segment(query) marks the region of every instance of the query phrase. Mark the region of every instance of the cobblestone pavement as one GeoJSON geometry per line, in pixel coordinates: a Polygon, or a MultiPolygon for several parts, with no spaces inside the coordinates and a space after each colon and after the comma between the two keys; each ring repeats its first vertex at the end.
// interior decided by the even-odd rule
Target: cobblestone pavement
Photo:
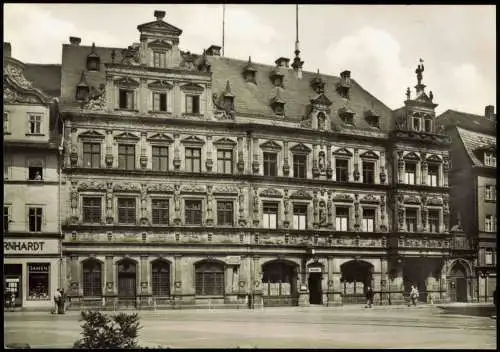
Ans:
{"type": "MultiPolygon", "coordinates": [[[[139,340],[141,345],[152,347],[182,347],[201,348],[205,347],[222,348],[247,347],[270,348],[425,348],[450,348],[491,349],[496,347],[496,318],[445,314],[438,307],[427,307],[399,309],[367,309],[357,306],[348,308],[300,307],[268,308],[261,310],[191,310],[143,311],[139,312],[142,327],[139,340]]],[[[60,348],[72,346],[73,342],[79,338],[80,325],[78,312],[70,312],[65,315],[54,315],[38,312],[4,312],[4,344],[28,342],[32,347],[60,348]]]]}

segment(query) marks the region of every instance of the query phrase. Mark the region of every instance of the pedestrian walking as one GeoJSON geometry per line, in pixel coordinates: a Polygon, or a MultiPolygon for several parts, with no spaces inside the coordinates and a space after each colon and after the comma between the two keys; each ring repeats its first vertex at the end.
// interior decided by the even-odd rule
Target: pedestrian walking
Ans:
{"type": "Polygon", "coordinates": [[[416,306],[417,298],[418,300],[419,294],[418,289],[414,286],[412,284],[410,294],[411,305],[416,306]]]}
{"type": "Polygon", "coordinates": [[[59,288],[58,288],[55,293],[53,298],[54,300],[54,305],[53,314],[56,314],[58,312],[58,308],[61,297],[61,293],[59,288]]]}
{"type": "Polygon", "coordinates": [[[13,311],[14,311],[15,305],[15,293],[11,291],[10,293],[10,297],[8,298],[10,298],[9,302],[10,310],[13,311]]]}
{"type": "Polygon", "coordinates": [[[373,302],[374,293],[370,286],[368,286],[366,292],[366,304],[365,308],[372,308],[373,302]]]}

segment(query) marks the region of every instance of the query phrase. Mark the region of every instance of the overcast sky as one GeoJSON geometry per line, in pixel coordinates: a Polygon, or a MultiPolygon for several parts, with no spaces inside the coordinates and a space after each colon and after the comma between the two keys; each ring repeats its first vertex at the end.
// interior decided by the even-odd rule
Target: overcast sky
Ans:
{"type": "MultiPolygon", "coordinates": [[[[423,82],[434,95],[438,113],[451,109],[484,115],[484,106],[496,102],[496,15],[494,6],[446,5],[427,6],[351,5],[299,5],[299,37],[304,70],[338,75],[343,70],[351,70],[351,76],[366,89],[391,108],[396,109],[404,103],[406,87],[416,85],[415,69],[419,58],[424,59],[425,69],[423,82]]],[[[19,60],[30,63],[61,63],[61,48],[63,43],[69,43],[69,36],[82,37],[82,45],[90,45],[93,41],[98,46],[125,47],[139,41],[137,25],[154,20],[153,14],[156,9],[166,11],[165,21],[183,30],[180,40],[181,49],[199,53],[211,44],[222,45],[222,5],[128,4],[4,4],[4,40],[12,43],[12,55],[19,60]]],[[[276,58],[283,56],[293,59],[295,36],[295,5],[268,5],[226,4],[225,56],[246,60],[251,55],[254,62],[273,64],[276,58]]]]}

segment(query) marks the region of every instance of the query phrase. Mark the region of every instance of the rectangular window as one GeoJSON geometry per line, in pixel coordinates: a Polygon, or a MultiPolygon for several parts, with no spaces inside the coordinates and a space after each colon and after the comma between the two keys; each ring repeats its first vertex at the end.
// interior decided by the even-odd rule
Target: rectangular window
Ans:
{"type": "Polygon", "coordinates": [[[406,162],[405,165],[405,176],[406,184],[412,184],[412,185],[416,183],[416,163],[406,162]]]}
{"type": "Polygon", "coordinates": [[[152,149],[152,167],[153,171],[167,171],[168,169],[168,147],[162,146],[153,146],[152,149]]]}
{"type": "Polygon", "coordinates": [[[118,198],[118,222],[122,224],[136,224],[136,198],[118,198]]]}
{"type": "Polygon", "coordinates": [[[420,123],[421,122],[420,118],[414,117],[413,118],[413,127],[415,131],[420,131],[421,128],[420,123]]]}
{"type": "Polygon", "coordinates": [[[339,182],[348,182],[348,160],[344,159],[337,159],[335,160],[336,174],[336,181],[339,182]]]}
{"type": "Polygon", "coordinates": [[[28,293],[27,300],[51,300],[50,294],[49,283],[50,263],[31,263],[27,265],[28,267],[28,293]]]}
{"type": "Polygon", "coordinates": [[[185,223],[188,225],[201,225],[202,223],[202,201],[200,200],[186,200],[185,203],[185,223]]]}
{"type": "Polygon", "coordinates": [[[219,150],[218,148],[217,153],[217,172],[220,173],[232,174],[233,170],[233,151],[231,150],[219,150]]]}
{"type": "Polygon", "coordinates": [[[166,112],[167,110],[167,94],[165,93],[160,93],[154,92],[153,95],[153,111],[158,112],[166,112]]]}
{"type": "Polygon", "coordinates": [[[435,233],[439,232],[440,221],[439,216],[440,215],[439,210],[438,210],[433,209],[428,211],[428,218],[429,228],[429,232],[433,232],[435,233]]]}
{"type": "Polygon", "coordinates": [[[417,210],[415,209],[407,208],[406,211],[406,222],[407,232],[416,232],[417,230],[417,210]]]}
{"type": "Polygon", "coordinates": [[[29,117],[29,129],[28,133],[31,134],[41,134],[41,128],[42,116],[37,114],[30,114],[29,117]]]}
{"type": "Polygon", "coordinates": [[[199,95],[186,95],[186,113],[191,114],[199,114],[200,112],[200,99],[199,95]]]}
{"type": "Polygon", "coordinates": [[[297,178],[306,178],[307,162],[307,155],[296,154],[294,155],[293,156],[293,165],[294,177],[297,178]]]}
{"type": "Polygon", "coordinates": [[[484,158],[484,163],[487,167],[488,166],[496,167],[496,155],[492,153],[486,152],[485,151],[484,158]]]}
{"type": "Polygon", "coordinates": [[[154,52],[154,67],[157,68],[165,68],[166,66],[166,53],[162,52],[154,52]]]}
{"type": "Polygon", "coordinates": [[[496,185],[486,185],[485,188],[485,200],[496,201],[496,185]]]}
{"type": "Polygon", "coordinates": [[[84,197],[82,201],[83,215],[83,223],[92,223],[96,224],[101,222],[101,217],[102,213],[101,209],[102,205],[102,201],[100,197],[84,197]]]}
{"type": "Polygon", "coordinates": [[[275,229],[277,228],[277,224],[278,204],[276,203],[263,203],[263,227],[266,228],[271,229],[275,229]]]}
{"type": "Polygon", "coordinates": [[[375,229],[375,209],[373,208],[363,208],[363,216],[362,227],[362,231],[367,232],[373,232],[375,229]]]}
{"type": "Polygon", "coordinates": [[[42,221],[43,219],[42,214],[43,216],[42,211],[43,211],[41,207],[30,207],[29,210],[29,231],[32,232],[41,232],[42,230],[42,221]]]}
{"type": "Polygon", "coordinates": [[[336,207],[336,231],[348,231],[348,227],[349,209],[348,207],[336,207]]]}
{"type": "Polygon", "coordinates": [[[4,206],[4,213],[3,217],[4,225],[4,234],[8,233],[10,221],[10,209],[8,206],[4,206]]]}
{"type": "Polygon", "coordinates": [[[128,170],[132,170],[135,169],[135,145],[131,145],[121,144],[118,147],[118,164],[119,168],[128,170]]]}
{"type": "Polygon", "coordinates": [[[485,218],[485,232],[495,232],[496,230],[495,218],[491,215],[487,215],[485,218]]]}
{"type": "Polygon", "coordinates": [[[307,205],[302,205],[304,204],[297,205],[297,204],[293,206],[293,228],[296,229],[301,230],[305,230],[307,227],[307,205]]]}
{"type": "Polygon", "coordinates": [[[43,180],[43,161],[41,160],[29,160],[28,163],[28,179],[31,180],[39,180],[37,181],[43,180]]]}
{"type": "Polygon", "coordinates": [[[428,167],[428,172],[427,179],[428,177],[428,182],[427,182],[429,186],[438,186],[438,180],[439,170],[439,166],[435,164],[429,164],[428,167]]]}
{"type": "Polygon", "coordinates": [[[3,127],[4,125],[4,133],[8,133],[10,132],[9,127],[9,114],[6,112],[5,111],[3,116],[4,116],[3,120],[4,124],[3,127]]]}
{"type": "Polygon", "coordinates": [[[119,92],[119,108],[122,109],[133,110],[134,108],[134,91],[132,90],[120,89],[119,92]]]}
{"type": "Polygon", "coordinates": [[[263,155],[263,160],[264,176],[277,176],[277,153],[268,152],[264,152],[263,155]]]}
{"type": "Polygon", "coordinates": [[[492,265],[493,263],[493,250],[489,249],[485,249],[485,265],[492,265]]]}
{"type": "Polygon", "coordinates": [[[186,148],[185,153],[185,168],[187,172],[201,172],[201,149],[199,148],[186,148]]]}
{"type": "Polygon", "coordinates": [[[83,143],[83,166],[87,168],[99,168],[101,167],[100,163],[101,159],[101,147],[100,143],[83,143]]]}
{"type": "Polygon", "coordinates": [[[4,180],[9,179],[9,167],[10,161],[6,156],[4,153],[4,160],[3,164],[4,174],[4,180]]]}
{"type": "Polygon", "coordinates": [[[217,201],[217,221],[218,225],[233,225],[233,202],[231,201],[217,201]]]}
{"type": "Polygon", "coordinates": [[[373,162],[363,161],[362,164],[363,179],[363,183],[369,184],[373,184],[375,181],[375,163],[373,162]]]}
{"type": "Polygon", "coordinates": [[[152,202],[152,223],[156,225],[168,225],[169,223],[169,200],[167,199],[153,199],[152,202]]]}
{"type": "Polygon", "coordinates": [[[424,120],[425,126],[425,132],[430,133],[431,133],[432,129],[432,120],[430,119],[426,119],[424,120]]]}

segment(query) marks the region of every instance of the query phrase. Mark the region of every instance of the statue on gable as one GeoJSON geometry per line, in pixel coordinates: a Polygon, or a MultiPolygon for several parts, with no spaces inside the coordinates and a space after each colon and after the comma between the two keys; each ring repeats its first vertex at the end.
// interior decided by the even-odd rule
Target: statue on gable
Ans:
{"type": "Polygon", "coordinates": [[[420,59],[419,60],[420,63],[415,71],[415,72],[417,75],[418,86],[419,84],[420,86],[423,77],[422,73],[424,72],[424,68],[423,61],[424,60],[420,59]]]}

